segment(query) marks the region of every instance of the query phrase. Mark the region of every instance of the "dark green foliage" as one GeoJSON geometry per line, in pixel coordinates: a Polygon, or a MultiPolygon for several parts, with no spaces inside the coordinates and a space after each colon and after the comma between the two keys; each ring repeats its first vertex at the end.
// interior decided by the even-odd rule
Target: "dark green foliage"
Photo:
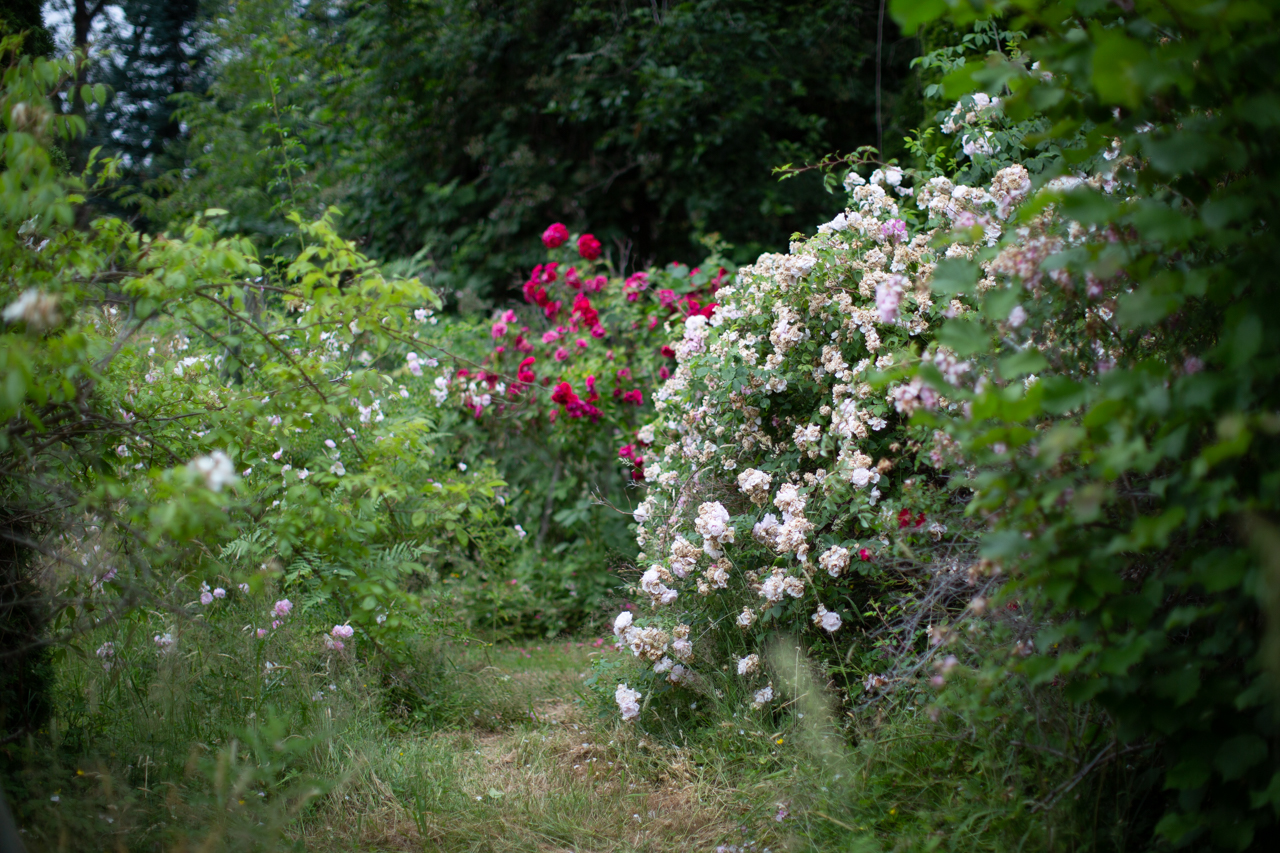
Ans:
{"type": "MultiPolygon", "coordinates": [[[[52,679],[51,651],[47,645],[46,616],[43,599],[32,575],[32,551],[18,543],[31,540],[30,532],[7,511],[0,519],[0,621],[0,764],[6,764],[14,744],[20,744],[23,738],[43,727],[50,713],[48,692],[52,679]]],[[[6,499],[6,509],[12,504],[6,499]]]]}
{"type": "MultiPolygon", "coordinates": [[[[1051,254],[1040,268],[1068,271],[1031,298],[999,288],[981,299],[987,324],[943,331],[942,339],[976,344],[974,358],[1000,357],[1000,376],[1013,381],[1033,370],[1042,377],[1025,391],[1019,380],[974,398],[972,420],[951,422],[952,432],[982,464],[971,509],[994,523],[983,551],[1016,575],[1015,593],[1051,619],[1026,661],[1012,664],[1038,683],[1061,680],[1075,702],[1095,701],[1113,716],[1116,735],[1128,746],[1145,745],[1164,767],[1165,813],[1155,831],[1164,842],[1200,848],[1269,849],[1280,810],[1274,683],[1261,655],[1271,543],[1280,513],[1280,351],[1272,226],[1280,217],[1277,136],[1280,106],[1274,91],[1280,45],[1274,4],[1135,3],[1028,3],[1013,25],[1035,35],[1023,48],[1052,78],[1028,72],[1024,63],[999,58],[971,63],[949,79],[955,93],[975,83],[992,93],[1007,92],[1006,113],[1017,122],[1046,118],[1055,141],[1066,141],[1058,173],[1089,166],[1118,139],[1123,184],[1113,195],[1081,187],[1060,199],[1062,216],[1112,236],[1092,251],[1051,254]],[[988,340],[1018,300],[1051,331],[1017,354],[988,340]],[[1099,307],[1091,304],[1083,283],[1121,284],[1099,307]],[[1006,442],[1009,455],[996,460],[983,448],[1006,442]]],[[[939,4],[894,4],[903,23],[942,15],[939,4]]]]}
{"type": "MultiPolygon", "coordinates": [[[[501,296],[538,259],[536,238],[552,220],[597,234],[623,271],[699,256],[699,235],[718,231],[745,260],[817,220],[831,204],[819,180],[811,178],[777,184],[771,168],[876,140],[876,3],[717,1],[654,7],[647,3],[470,3],[447,0],[343,5],[319,0],[303,5],[267,1],[237,6],[234,16],[209,11],[208,37],[224,49],[207,99],[187,99],[182,118],[192,127],[186,170],[152,187],[158,205],[148,211],[160,221],[215,205],[232,212],[223,226],[272,239],[287,232],[273,206],[285,185],[294,205],[340,204],[349,230],[382,259],[413,257],[412,271],[434,270],[442,290],[501,296]]],[[[883,135],[891,154],[919,113],[907,67],[915,48],[886,18],[882,56],[883,135]]]]}
{"type": "Polygon", "coordinates": [[[38,56],[48,56],[54,48],[51,32],[44,26],[41,8],[43,4],[40,0],[6,0],[4,6],[0,8],[0,36],[14,35],[26,33],[23,49],[26,54],[38,56]]]}
{"type": "MultiPolygon", "coordinates": [[[[367,182],[352,214],[381,255],[408,255],[425,244],[459,285],[500,286],[513,280],[512,268],[529,264],[525,248],[550,220],[587,227],[634,264],[690,259],[697,234],[718,230],[746,260],[814,221],[831,205],[816,181],[776,184],[768,175],[778,163],[815,157],[832,148],[876,142],[875,88],[876,4],[815,2],[577,3],[445,2],[367,4],[357,23],[379,92],[398,106],[385,133],[390,155],[378,179],[367,182]]],[[[899,102],[913,48],[888,25],[884,57],[885,138],[892,148],[914,116],[914,106],[899,102]]]]}
{"type": "Polygon", "coordinates": [[[190,92],[199,93],[207,84],[202,75],[206,46],[198,29],[201,0],[127,0],[116,4],[123,24],[114,28],[104,45],[95,47],[95,66],[89,74],[92,81],[107,84],[111,94],[103,108],[92,113],[86,138],[80,146],[86,150],[98,145],[125,158],[124,175],[131,184],[155,177],[181,163],[172,159],[171,145],[182,137],[181,125],[173,114],[177,106],[174,96],[190,92]]]}

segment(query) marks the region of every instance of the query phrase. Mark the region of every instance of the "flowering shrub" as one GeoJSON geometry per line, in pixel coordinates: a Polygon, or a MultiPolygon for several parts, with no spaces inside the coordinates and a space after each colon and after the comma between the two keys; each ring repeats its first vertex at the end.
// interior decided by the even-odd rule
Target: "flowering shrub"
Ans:
{"type": "Polygon", "coordinates": [[[937,322],[972,310],[964,301],[943,299],[929,287],[935,268],[947,255],[971,253],[1008,214],[1026,171],[1004,172],[991,188],[958,187],[941,178],[908,186],[917,176],[895,167],[875,170],[869,181],[852,171],[846,180],[851,206],[783,255],[765,254],[717,293],[718,306],[712,317],[688,316],[671,346],[676,369],[655,395],[656,420],[645,429],[655,442],[646,467],[649,495],[635,512],[642,573],[637,591],[653,608],[642,620],[623,612],[613,626],[618,640],[650,665],[646,684],[672,683],[707,691],[729,678],[756,707],[765,707],[775,694],[759,655],[765,637],[780,630],[840,638],[848,621],[858,621],[869,592],[892,584],[904,548],[927,551],[950,535],[939,515],[945,498],[933,487],[922,433],[907,420],[918,409],[953,409],[957,406],[917,378],[907,379],[901,369],[923,350],[952,377],[969,379],[969,366],[931,341],[937,322]],[[949,250],[935,249],[935,242],[958,229],[965,236],[949,250]]]}
{"type": "MultiPolygon", "coordinates": [[[[1050,191],[1025,203],[993,245],[938,276],[977,311],[949,321],[937,334],[990,380],[971,394],[922,364],[917,379],[964,402],[963,416],[920,415],[920,422],[937,428],[973,496],[969,510],[989,523],[980,544],[984,563],[1011,576],[996,604],[1031,611],[1029,623],[998,635],[1012,652],[983,660],[970,699],[979,705],[1012,676],[1062,687],[1066,699],[1102,709],[1113,721],[1092,744],[1078,779],[1092,767],[1150,768],[1153,846],[1259,850],[1275,832],[1280,779],[1275,767],[1274,658],[1262,626],[1277,615],[1275,592],[1259,593],[1275,575],[1277,446],[1274,251],[1269,222],[1275,221],[1274,135],[1254,110],[1275,98],[1260,69],[1276,67],[1275,11],[1268,7],[1246,17],[1214,17],[1202,3],[1176,11],[1160,3],[1138,2],[1096,14],[1084,2],[1022,4],[1018,24],[1038,34],[1024,49],[969,61],[951,73],[951,96],[976,84],[1002,97],[1002,113],[1055,131],[1040,138],[1053,170],[1036,181],[1050,191]]],[[[896,12],[918,24],[947,14],[940,5],[895,3],[896,12]]]]}
{"type": "Polygon", "coordinates": [[[714,316],[716,293],[731,269],[713,241],[709,258],[696,268],[677,263],[620,275],[591,234],[573,235],[559,222],[546,229],[547,259],[525,275],[522,304],[498,308],[486,319],[423,317],[399,375],[414,398],[430,397],[443,430],[453,434],[445,449],[454,465],[465,466],[493,458],[509,486],[502,493],[523,542],[511,566],[475,566],[446,581],[458,586],[476,613],[496,616],[488,627],[509,626],[517,630],[550,633],[579,626],[596,611],[618,582],[610,568],[634,550],[625,526],[634,503],[635,487],[645,482],[653,436],[641,427],[653,417],[653,393],[675,368],[675,352],[664,345],[689,316],[714,316]]]}
{"type": "MultiPolygon", "coordinates": [[[[1079,186],[1115,191],[1120,160],[1101,158],[1095,175],[1054,179],[1035,197],[1029,172],[1016,163],[999,170],[987,186],[974,187],[892,166],[874,170],[868,181],[852,170],[845,179],[851,206],[783,255],[764,255],[719,292],[719,308],[711,318],[689,317],[673,345],[677,368],[656,394],[648,497],[635,512],[642,573],[638,589],[653,609],[643,621],[623,612],[614,625],[618,640],[667,682],[706,691],[735,671],[740,692],[769,679],[759,656],[765,639],[779,631],[829,637],[845,665],[847,697],[887,691],[899,676],[875,666],[871,648],[854,649],[848,623],[858,624],[873,600],[905,579],[900,569],[921,564],[943,546],[963,545],[962,522],[948,505],[946,481],[974,464],[943,431],[930,431],[911,418],[919,412],[965,418],[974,391],[1016,377],[1035,384],[1034,370],[1067,365],[1105,368],[1108,351],[1058,335],[1052,347],[1031,348],[995,367],[967,362],[976,311],[995,312],[1004,335],[1025,341],[1059,317],[1037,298],[1069,281],[1064,270],[1041,271],[1042,262],[1055,252],[1104,252],[1115,233],[1078,227],[1055,212],[1051,202],[1079,186]],[[976,259],[978,283],[968,290],[956,282],[957,269],[976,259]],[[670,640],[678,630],[697,639],[680,647],[670,640]]],[[[895,655],[950,643],[955,631],[943,625],[921,625],[918,633],[894,637],[895,655]]],[[[1123,282],[1090,280],[1076,293],[1086,315],[1100,316],[1102,301],[1123,282]]],[[[765,683],[751,697],[752,706],[764,707],[773,688],[765,683]]],[[[954,655],[940,663],[939,685],[955,667],[954,655]]],[[[984,605],[970,602],[969,615],[980,615],[984,605]]]]}
{"type": "MultiPolygon", "coordinates": [[[[445,630],[447,614],[421,595],[434,579],[423,555],[500,550],[511,533],[498,523],[496,490],[501,484],[487,465],[466,476],[433,463],[432,404],[408,399],[380,362],[439,302],[418,280],[389,277],[334,231],[331,211],[313,222],[292,215],[297,256],[261,258],[250,242],[216,236],[217,209],[193,220],[179,234],[146,235],[109,216],[75,228],[73,207],[90,182],[111,180],[116,164],[96,162],[85,175],[64,175],[54,168],[50,145],[84,130],[79,118],[56,114],[48,95],[75,75],[73,60],[10,59],[13,39],[0,46],[4,64],[0,261],[7,274],[0,284],[3,441],[0,445],[0,539],[12,557],[3,562],[3,587],[32,597],[32,636],[56,624],[58,641],[72,639],[104,621],[129,619],[143,603],[174,616],[174,628],[155,634],[155,648],[171,653],[182,633],[178,620],[197,620],[222,605],[229,588],[279,581],[287,594],[248,632],[265,637],[299,610],[335,605],[360,629],[392,651],[409,632],[445,630]],[[42,590],[23,585],[27,574],[43,576],[42,590]]],[[[49,638],[26,636],[6,645],[36,657],[49,638]]],[[[105,664],[115,659],[110,646],[98,649],[105,664]]],[[[13,718],[5,726],[30,727],[34,721],[13,718]]]]}

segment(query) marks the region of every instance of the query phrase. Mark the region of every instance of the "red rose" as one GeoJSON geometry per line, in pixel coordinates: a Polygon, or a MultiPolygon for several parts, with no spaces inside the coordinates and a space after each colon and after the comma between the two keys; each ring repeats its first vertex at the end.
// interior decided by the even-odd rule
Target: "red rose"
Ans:
{"type": "Polygon", "coordinates": [[[545,230],[542,236],[542,240],[545,246],[549,249],[553,249],[557,248],[565,243],[569,236],[568,228],[561,223],[554,223],[545,230]]]}
{"type": "Polygon", "coordinates": [[[600,257],[602,247],[600,242],[591,234],[583,234],[578,241],[578,250],[581,257],[587,260],[594,260],[600,257]]]}

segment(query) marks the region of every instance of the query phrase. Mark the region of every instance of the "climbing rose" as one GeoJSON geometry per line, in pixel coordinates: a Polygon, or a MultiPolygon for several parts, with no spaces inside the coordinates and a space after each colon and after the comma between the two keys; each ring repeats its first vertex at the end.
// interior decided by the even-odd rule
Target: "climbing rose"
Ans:
{"type": "Polygon", "coordinates": [[[601,243],[591,234],[583,234],[578,241],[578,250],[581,257],[587,260],[594,260],[600,257],[601,251],[601,243]]]}
{"type": "Polygon", "coordinates": [[[564,244],[569,236],[568,228],[561,223],[554,223],[545,230],[542,236],[542,240],[545,246],[549,249],[554,249],[564,244]]]}

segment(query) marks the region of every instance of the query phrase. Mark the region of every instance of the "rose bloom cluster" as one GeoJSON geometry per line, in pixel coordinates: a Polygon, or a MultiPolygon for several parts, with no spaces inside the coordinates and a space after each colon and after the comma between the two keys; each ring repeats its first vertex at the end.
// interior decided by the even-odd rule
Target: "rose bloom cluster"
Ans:
{"type": "Polygon", "coordinates": [[[443,364],[434,375],[424,374],[422,361],[416,354],[406,365],[407,372],[430,379],[435,404],[461,406],[477,419],[492,418],[539,423],[554,430],[604,430],[606,435],[621,435],[616,459],[630,479],[644,482],[651,431],[638,429],[652,414],[652,390],[669,378],[677,355],[665,342],[691,316],[707,322],[716,312],[715,294],[730,273],[717,261],[705,269],[678,264],[622,275],[615,270],[600,241],[590,233],[574,236],[563,223],[553,223],[541,237],[550,257],[530,271],[521,288],[523,305],[497,310],[488,323],[487,352],[465,366],[443,364]]]}
{"type": "MultiPolygon", "coordinates": [[[[852,642],[842,589],[885,576],[896,539],[909,539],[918,553],[948,537],[947,526],[934,517],[945,497],[917,482],[920,469],[963,464],[943,434],[911,426],[910,417],[921,408],[964,418],[966,398],[993,378],[933,341],[933,333],[947,318],[976,313],[973,297],[939,296],[932,285],[937,264],[945,258],[970,258],[1009,235],[1008,247],[983,264],[978,293],[1001,287],[1020,300],[1003,329],[1038,346],[1050,337],[1029,336],[1033,299],[1067,278],[1040,268],[1046,258],[1070,245],[1072,226],[1042,216],[1030,227],[1010,221],[1032,187],[1027,169],[1017,165],[1001,170],[987,187],[971,187],[886,167],[866,178],[852,171],[845,181],[850,206],[783,254],[765,254],[718,290],[712,316],[689,312],[668,345],[675,367],[654,395],[655,419],[645,427],[652,443],[645,453],[646,498],[634,515],[643,575],[636,591],[649,612],[625,613],[615,625],[620,647],[630,650],[649,672],[631,681],[664,679],[707,690],[728,677],[757,709],[772,696],[759,642],[767,627],[852,642]],[[677,627],[698,639],[678,657],[678,676],[668,643],[677,627]],[[947,384],[936,387],[921,378],[920,365],[935,366],[947,384]]],[[[1103,239],[1102,235],[1075,234],[1078,241],[1103,239]]],[[[1060,179],[1049,191],[1071,188],[1060,179]]]]}

